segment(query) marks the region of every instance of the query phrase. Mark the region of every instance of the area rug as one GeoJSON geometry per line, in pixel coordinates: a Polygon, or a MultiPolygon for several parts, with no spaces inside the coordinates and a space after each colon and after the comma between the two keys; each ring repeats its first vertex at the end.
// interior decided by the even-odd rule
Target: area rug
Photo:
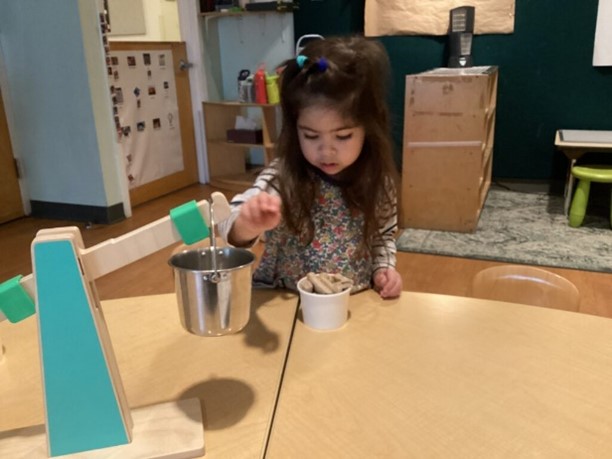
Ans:
{"type": "Polygon", "coordinates": [[[541,193],[526,193],[491,187],[489,191],[476,231],[472,233],[462,233],[415,229],[404,229],[397,241],[398,250],[404,251],[508,262],[514,263],[606,272],[612,272],[612,232],[609,219],[609,207],[602,212],[593,212],[589,209],[583,225],[578,228],[571,228],[563,211],[563,197],[541,193]]]}

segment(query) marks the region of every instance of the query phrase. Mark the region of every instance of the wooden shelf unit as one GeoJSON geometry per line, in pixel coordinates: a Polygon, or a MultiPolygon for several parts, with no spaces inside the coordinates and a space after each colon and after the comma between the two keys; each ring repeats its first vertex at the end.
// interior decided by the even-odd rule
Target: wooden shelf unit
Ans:
{"type": "Polygon", "coordinates": [[[262,148],[264,155],[264,166],[269,164],[275,156],[275,142],[278,136],[277,121],[279,104],[271,104],[243,103],[228,101],[209,102],[205,101],[203,107],[210,185],[217,187],[234,191],[242,191],[252,184],[261,167],[251,168],[247,163],[247,154],[250,148],[262,148]],[[261,114],[263,137],[263,143],[236,143],[227,141],[227,130],[234,128],[236,116],[246,116],[248,108],[260,110],[261,114]]]}
{"type": "Polygon", "coordinates": [[[470,232],[475,230],[491,182],[498,71],[497,66],[460,69],[441,68],[406,77],[406,84],[400,225],[404,227],[464,232],[470,232]]]}

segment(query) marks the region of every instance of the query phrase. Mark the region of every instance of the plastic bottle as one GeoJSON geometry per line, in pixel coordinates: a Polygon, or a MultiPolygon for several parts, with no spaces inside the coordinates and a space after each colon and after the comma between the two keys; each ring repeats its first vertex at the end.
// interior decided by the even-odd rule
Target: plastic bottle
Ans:
{"type": "Polygon", "coordinates": [[[266,85],[268,104],[277,104],[280,102],[280,98],[278,84],[278,75],[274,75],[266,74],[266,85]]]}
{"type": "Polygon", "coordinates": [[[253,81],[253,75],[249,75],[245,81],[244,83],[245,87],[246,102],[251,102],[249,103],[255,102],[254,86],[253,81]]]}
{"type": "Polygon", "coordinates": [[[254,86],[255,90],[255,102],[259,104],[266,104],[268,103],[266,87],[265,74],[264,66],[262,64],[255,73],[253,81],[254,86]]]}
{"type": "Polygon", "coordinates": [[[250,74],[250,72],[248,69],[244,69],[239,72],[238,79],[238,84],[237,88],[238,94],[238,102],[249,102],[248,97],[248,88],[246,84],[246,81],[250,74]]]}

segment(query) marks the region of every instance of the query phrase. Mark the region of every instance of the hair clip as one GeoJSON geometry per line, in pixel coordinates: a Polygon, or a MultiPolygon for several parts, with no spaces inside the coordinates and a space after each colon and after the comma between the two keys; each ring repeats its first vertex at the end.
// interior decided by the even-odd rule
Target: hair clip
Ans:
{"type": "Polygon", "coordinates": [[[317,70],[322,73],[323,72],[325,72],[328,68],[328,61],[324,58],[319,58],[317,62],[316,63],[317,70]]]}
{"type": "MultiPolygon", "coordinates": [[[[321,57],[317,59],[317,61],[310,67],[308,71],[316,70],[320,72],[324,72],[328,69],[329,65],[326,59],[321,57]]],[[[309,60],[309,58],[303,55],[297,55],[296,60],[297,64],[300,69],[303,69],[305,65],[309,60]]]]}

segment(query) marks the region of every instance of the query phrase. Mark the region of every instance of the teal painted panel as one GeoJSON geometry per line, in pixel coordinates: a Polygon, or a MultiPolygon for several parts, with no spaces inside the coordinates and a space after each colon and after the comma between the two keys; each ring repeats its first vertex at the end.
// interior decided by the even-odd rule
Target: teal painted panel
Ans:
{"type": "Polygon", "coordinates": [[[42,357],[47,417],[47,429],[51,455],[54,456],[128,443],[128,438],[101,345],[90,309],[73,245],[70,241],[37,242],[34,247],[35,272],[38,296],[38,316],[42,348],[42,357]]]}
{"type": "MultiPolygon", "coordinates": [[[[99,151],[92,101],[89,82],[83,39],[83,33],[93,34],[100,47],[99,59],[103,62],[102,45],[97,14],[92,12],[89,21],[94,25],[88,30],[82,30],[78,0],[45,1],[35,0],[0,0],[0,46],[6,72],[6,85],[3,89],[9,98],[12,118],[11,135],[13,146],[27,172],[27,186],[30,199],[41,201],[106,207],[108,203],[99,155],[112,153],[99,151]]],[[[110,90],[106,89],[109,102],[109,117],[111,100],[110,90]]],[[[101,62],[100,67],[106,69],[105,63],[101,62]]]]}

